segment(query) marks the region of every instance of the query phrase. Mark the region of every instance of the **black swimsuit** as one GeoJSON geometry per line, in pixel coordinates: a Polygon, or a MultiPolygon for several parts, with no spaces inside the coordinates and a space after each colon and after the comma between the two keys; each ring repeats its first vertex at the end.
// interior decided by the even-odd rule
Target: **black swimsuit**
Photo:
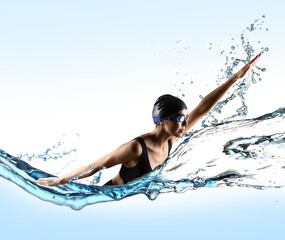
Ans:
{"type": "MultiPolygon", "coordinates": [[[[147,149],[146,145],[144,141],[141,137],[138,137],[133,140],[137,140],[141,145],[142,149],[142,154],[140,158],[140,162],[135,166],[130,168],[128,168],[123,165],[122,166],[120,170],[119,174],[125,184],[135,179],[136,178],[140,177],[147,173],[152,171],[152,168],[151,168],[148,156],[147,149]]],[[[170,140],[168,140],[168,148],[169,146],[168,155],[169,155],[172,145],[170,140]]],[[[112,180],[111,180],[104,185],[113,185],[112,182],[112,180]]]]}

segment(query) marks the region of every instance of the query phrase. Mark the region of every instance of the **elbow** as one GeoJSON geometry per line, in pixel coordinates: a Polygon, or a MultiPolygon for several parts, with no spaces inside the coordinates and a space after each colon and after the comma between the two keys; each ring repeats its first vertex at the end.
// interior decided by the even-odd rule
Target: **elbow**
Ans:
{"type": "Polygon", "coordinates": [[[209,102],[206,97],[204,98],[203,99],[198,106],[198,114],[201,115],[205,115],[211,110],[213,106],[210,104],[209,103],[209,102]]]}
{"type": "Polygon", "coordinates": [[[88,177],[94,175],[100,168],[93,163],[89,165],[88,166],[86,172],[86,176],[88,177]]]}

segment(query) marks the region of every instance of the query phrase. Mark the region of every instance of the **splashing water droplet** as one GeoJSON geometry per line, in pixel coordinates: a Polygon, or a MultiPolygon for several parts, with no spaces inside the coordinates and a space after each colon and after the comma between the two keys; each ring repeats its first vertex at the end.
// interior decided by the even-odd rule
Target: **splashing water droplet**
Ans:
{"type": "MultiPolygon", "coordinates": [[[[161,192],[182,192],[189,189],[195,189],[201,187],[215,187],[228,186],[251,187],[257,189],[264,189],[268,187],[277,187],[285,185],[284,181],[275,181],[276,174],[284,176],[285,162],[284,164],[285,133],[284,124],[285,108],[269,113],[258,118],[226,122],[228,118],[223,118],[221,123],[210,112],[211,118],[203,120],[203,127],[209,127],[185,134],[179,141],[181,141],[166,162],[152,172],[135,181],[122,186],[104,187],[80,184],[72,182],[59,187],[48,188],[35,184],[36,179],[44,177],[51,177],[52,175],[35,168],[21,160],[10,155],[0,149],[0,175],[17,184],[34,195],[56,204],[69,206],[78,211],[88,204],[116,200],[137,194],[145,194],[153,201],[161,192]],[[264,131],[264,126],[276,127],[280,133],[264,131]],[[203,158],[202,154],[208,152],[211,144],[212,162],[209,161],[208,155],[203,158]],[[274,180],[268,179],[263,182],[259,180],[274,175],[274,180]],[[247,134],[254,129],[252,136],[247,134]],[[214,127],[210,125],[220,123],[214,127]],[[224,156],[227,155],[226,162],[224,156]],[[210,170],[215,170],[215,174],[210,170]],[[243,162],[244,166],[240,167],[243,162]]],[[[244,104],[244,91],[250,86],[250,79],[242,82],[230,97],[214,106],[215,112],[220,113],[222,108],[231,100],[240,98],[244,104]]],[[[246,63],[251,59],[254,50],[242,35],[243,46],[247,56],[246,60],[235,60],[232,65],[225,70],[228,75],[239,62],[246,63]]],[[[246,115],[248,110],[243,104],[237,111],[239,115],[246,115]]],[[[48,148],[45,154],[51,154],[54,148],[48,148]]],[[[54,158],[60,159],[64,152],[54,158]]],[[[262,73],[267,69],[261,68],[262,73]]]]}

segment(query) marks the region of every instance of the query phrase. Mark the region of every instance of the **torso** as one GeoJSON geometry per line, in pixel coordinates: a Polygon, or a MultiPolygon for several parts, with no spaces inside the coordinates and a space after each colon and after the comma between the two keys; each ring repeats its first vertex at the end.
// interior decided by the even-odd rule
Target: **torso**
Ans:
{"type": "MultiPolygon", "coordinates": [[[[158,149],[154,146],[152,145],[148,139],[145,140],[145,141],[147,148],[148,155],[150,164],[152,170],[163,163],[168,156],[169,154],[169,146],[168,141],[165,145],[163,149],[158,149]]],[[[172,147],[172,144],[171,145],[172,147]]]]}
{"type": "Polygon", "coordinates": [[[171,140],[167,141],[162,148],[158,148],[153,142],[151,138],[146,135],[143,135],[139,137],[141,140],[135,139],[132,141],[137,141],[141,145],[142,151],[142,155],[136,159],[132,159],[123,165],[121,169],[119,174],[113,179],[113,185],[119,185],[124,184],[151,171],[155,168],[163,163],[168,156],[171,148],[172,144],[171,140]],[[143,143],[145,144],[145,147],[143,147],[143,143]]]}

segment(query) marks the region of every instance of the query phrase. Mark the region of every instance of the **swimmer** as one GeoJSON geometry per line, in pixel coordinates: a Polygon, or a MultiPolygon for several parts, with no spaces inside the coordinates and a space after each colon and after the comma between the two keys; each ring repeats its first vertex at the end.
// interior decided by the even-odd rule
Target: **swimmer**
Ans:
{"type": "Polygon", "coordinates": [[[114,151],[106,155],[94,162],[86,166],[79,168],[60,177],[41,178],[36,181],[37,184],[48,186],[55,186],[68,183],[73,180],[88,177],[101,170],[103,166],[109,168],[119,164],[122,165],[118,174],[104,185],[120,185],[125,184],[151,171],[155,168],[163,163],[170,153],[171,147],[177,139],[181,137],[184,133],[192,128],[203,116],[209,112],[232,86],[236,82],[250,72],[262,54],[259,54],[223,84],[203,98],[196,108],[188,114],[187,107],[185,103],[180,99],[171,95],[162,95],[155,102],[152,113],[155,129],[151,132],[142,135],[122,145],[114,151]]]}

